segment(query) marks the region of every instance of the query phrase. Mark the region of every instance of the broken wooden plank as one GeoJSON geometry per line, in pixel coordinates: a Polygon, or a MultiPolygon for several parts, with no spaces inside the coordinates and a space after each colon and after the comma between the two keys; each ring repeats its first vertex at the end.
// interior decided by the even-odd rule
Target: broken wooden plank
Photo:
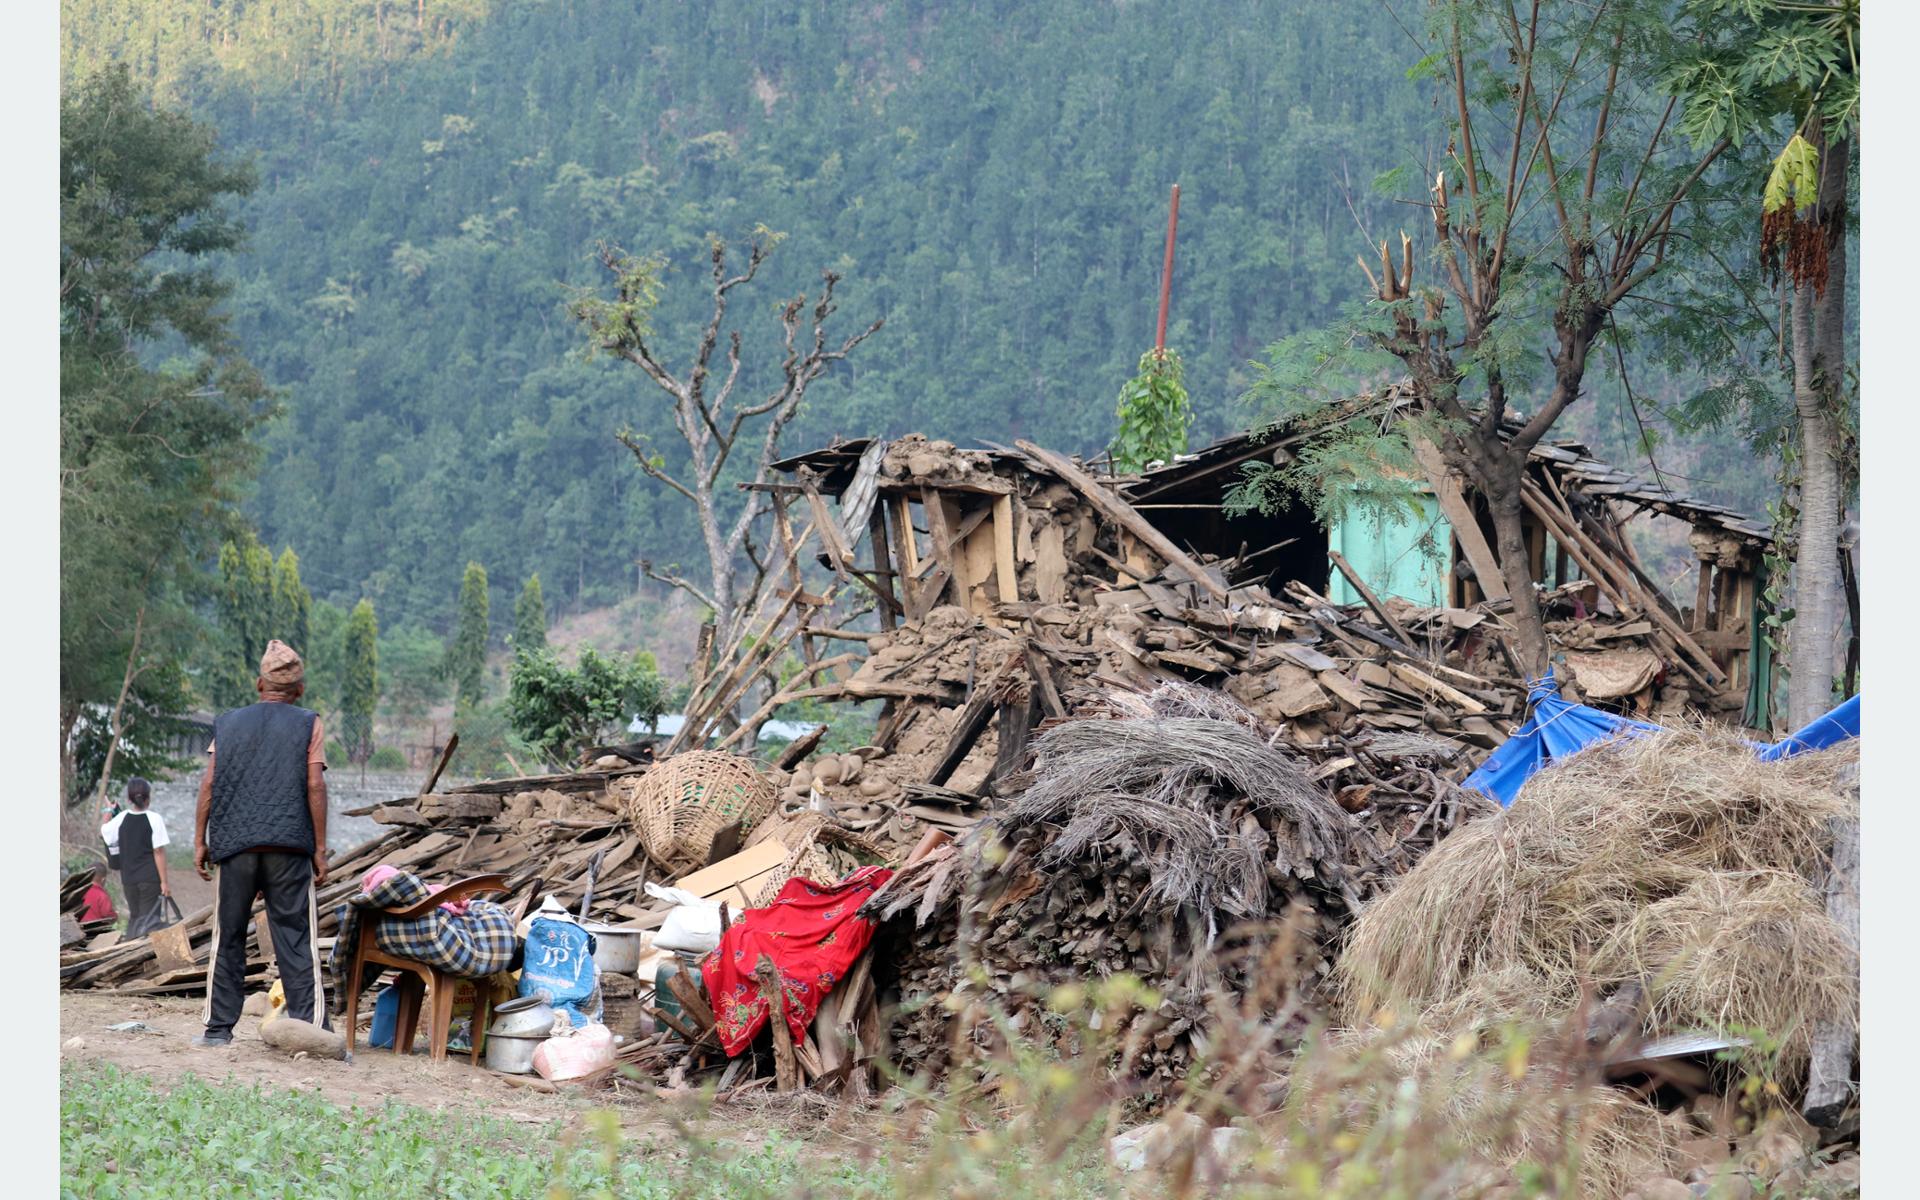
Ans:
{"type": "Polygon", "coordinates": [[[1360,596],[1367,606],[1387,627],[1401,643],[1410,648],[1415,644],[1413,639],[1386,608],[1372,590],[1339,552],[1329,549],[1328,557],[1360,596]]]}
{"type": "Polygon", "coordinates": [[[1390,662],[1386,667],[1395,678],[1430,698],[1444,701],[1470,715],[1483,715],[1489,711],[1486,705],[1463,692],[1423,672],[1398,662],[1390,662]]]}
{"type": "Polygon", "coordinates": [[[1179,567],[1224,605],[1228,600],[1228,592],[1196,561],[1178,547],[1129,505],[1103,487],[1088,474],[1058,454],[1025,440],[1016,440],[1015,447],[1039,462],[1076,490],[1104,515],[1131,533],[1168,563],[1179,567]]]}
{"type": "Polygon", "coordinates": [[[767,1001],[769,1024],[771,1028],[776,1072],[776,1086],[779,1091],[794,1091],[800,1086],[799,1071],[791,1030],[787,1021],[784,989],[777,969],[771,957],[763,953],[759,958],[754,972],[762,997],[767,1001]]]}
{"type": "Polygon", "coordinates": [[[1470,505],[1448,468],[1438,447],[1425,438],[1409,438],[1413,453],[1458,541],[1483,595],[1491,601],[1510,598],[1497,557],[1487,542],[1470,505]]]}
{"type": "Polygon", "coordinates": [[[998,598],[1001,602],[1017,602],[1019,598],[1015,557],[1014,509],[1011,496],[1000,496],[995,499],[992,506],[992,530],[995,558],[995,573],[998,598]]]}

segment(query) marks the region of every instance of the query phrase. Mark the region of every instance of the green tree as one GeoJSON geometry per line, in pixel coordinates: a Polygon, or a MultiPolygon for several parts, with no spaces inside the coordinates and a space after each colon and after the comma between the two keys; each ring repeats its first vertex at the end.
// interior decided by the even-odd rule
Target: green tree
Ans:
{"type": "Polygon", "coordinates": [[[568,763],[582,747],[622,737],[636,714],[651,719],[660,711],[664,687],[650,655],[637,653],[626,661],[599,656],[592,648],[583,649],[577,667],[567,670],[550,649],[516,649],[504,711],[516,735],[554,764],[568,763]]]}
{"type": "Polygon", "coordinates": [[[547,617],[539,574],[535,572],[528,577],[515,603],[513,640],[515,649],[538,650],[547,645],[547,617]]]}
{"type": "Polygon", "coordinates": [[[222,538],[235,529],[234,494],[257,460],[248,436],[266,412],[266,390],[250,364],[232,346],[221,304],[228,292],[209,262],[242,244],[242,227],[227,215],[227,202],[252,190],[251,170],[217,155],[212,130],[182,114],[153,107],[123,68],[88,74],[62,94],[60,186],[60,732],[63,793],[70,801],[127,770],[162,770],[174,717],[194,704],[184,663],[203,652],[208,634],[198,612],[209,590],[205,570],[222,538]]]}
{"type": "Polygon", "coordinates": [[[456,631],[446,651],[446,674],[454,682],[458,700],[470,704],[479,704],[483,693],[485,659],[489,638],[489,592],[486,571],[478,562],[469,562],[464,573],[460,592],[456,631]]]}
{"type": "Polygon", "coordinates": [[[370,600],[362,599],[352,609],[345,624],[342,650],[343,674],[341,690],[341,740],[351,763],[364,764],[373,751],[373,720],[380,694],[378,666],[378,626],[374,608],[370,600]]]}
{"type": "Polygon", "coordinates": [[[1187,431],[1194,417],[1183,381],[1183,367],[1177,352],[1150,350],[1140,358],[1137,375],[1122,388],[1117,407],[1118,430],[1111,450],[1116,471],[1137,472],[1153,462],[1167,462],[1187,448],[1187,431]]]}
{"type": "Polygon", "coordinates": [[[1378,274],[1362,260],[1372,296],[1338,328],[1279,343],[1250,393],[1266,417],[1315,416],[1326,430],[1318,448],[1279,469],[1254,467],[1233,499],[1235,508],[1257,505],[1288,484],[1340,504],[1394,489],[1381,457],[1411,462],[1410,445],[1429,441],[1487,504],[1502,578],[1482,585],[1505,586],[1522,666],[1537,676],[1549,670],[1549,650],[1524,538],[1530,453],[1585,391],[1590,364],[1634,320],[1660,320],[1660,305],[1682,304],[1705,324],[1736,294],[1702,295],[1700,284],[1724,282],[1701,271],[1662,274],[1671,254],[1711,264],[1715,220],[1704,201],[1731,172],[1710,173],[1733,144],[1724,134],[1693,142],[1672,121],[1674,72],[1694,48],[1696,33],[1662,0],[1621,0],[1593,7],[1534,6],[1524,20],[1500,0],[1460,0],[1432,7],[1416,73],[1432,88],[1448,152],[1439,171],[1421,173],[1419,202],[1432,220],[1421,236],[1377,245],[1378,274]],[[1326,408],[1329,383],[1349,392],[1386,369],[1404,372],[1413,413],[1382,403],[1326,408]]]}
{"type": "Polygon", "coordinates": [[[422,722],[431,708],[446,697],[446,677],[442,670],[442,646],[432,634],[418,626],[402,625],[381,634],[380,644],[383,684],[382,694],[386,712],[397,721],[412,723],[422,722]]]}
{"type": "Polygon", "coordinates": [[[291,547],[285,547],[275,564],[272,588],[272,635],[284,641],[304,657],[312,652],[310,631],[311,595],[301,581],[298,558],[291,547]]]}
{"type": "Polygon", "coordinates": [[[1770,164],[1756,162],[1746,184],[1759,195],[1760,264],[1768,284],[1784,293],[1787,319],[1771,340],[1789,349],[1785,372],[1790,402],[1783,413],[1765,388],[1719,389],[1694,411],[1709,422],[1743,418],[1751,439],[1784,456],[1776,536],[1787,545],[1793,566],[1787,725],[1797,729],[1830,708],[1837,673],[1834,637],[1845,615],[1839,552],[1844,513],[1857,492],[1859,461],[1856,333],[1848,310],[1850,195],[1859,171],[1853,148],[1860,121],[1859,4],[1852,1],[1827,5],[1755,0],[1731,7],[1693,1],[1686,6],[1701,33],[1700,50],[1678,75],[1687,102],[1682,123],[1695,140],[1781,146],[1770,164]]]}
{"type": "Polygon", "coordinates": [[[344,630],[349,611],[324,599],[314,601],[310,612],[309,629],[313,646],[311,652],[302,651],[306,664],[306,706],[317,711],[335,712],[343,692],[344,674],[344,630]]]}

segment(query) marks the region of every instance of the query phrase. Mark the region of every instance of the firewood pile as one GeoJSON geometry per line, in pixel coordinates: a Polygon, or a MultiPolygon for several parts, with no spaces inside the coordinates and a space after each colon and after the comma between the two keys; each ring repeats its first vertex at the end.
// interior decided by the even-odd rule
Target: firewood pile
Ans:
{"type": "MultiPolygon", "coordinates": [[[[1141,1015],[1140,1052],[1130,1068],[1144,1081],[1178,1079],[1207,1048],[1210,1011],[1223,998],[1244,996],[1257,966],[1263,987],[1311,998],[1330,969],[1334,940],[1371,895],[1406,865],[1389,832],[1344,811],[1312,776],[1311,761],[1230,700],[1201,689],[1174,684],[1048,728],[1034,741],[1035,765],[1008,782],[1018,793],[964,840],[939,848],[870,900],[861,914],[885,923],[876,942],[887,991],[901,1002],[892,1033],[895,1060],[904,1070],[942,1069],[957,1039],[941,997],[992,1001],[1011,1012],[1017,1028],[1029,1028],[1052,987],[1130,972],[1163,997],[1157,1012],[1141,1015]],[[967,981],[976,966],[987,984],[984,994],[967,981]]],[[[977,1016],[965,1037],[991,1038],[991,1024],[977,1016]]]]}
{"type": "MultiPolygon", "coordinates": [[[[642,899],[641,878],[669,879],[663,867],[652,866],[639,835],[627,824],[611,785],[648,768],[629,769],[475,782],[458,791],[422,794],[409,802],[352,810],[350,815],[368,815],[391,828],[360,845],[330,856],[328,882],[317,891],[319,951],[328,953],[337,930],[337,910],[356,889],[364,870],[384,862],[441,883],[488,872],[507,873],[509,890],[503,902],[514,905],[552,894],[574,911],[592,890],[591,916],[607,921],[630,921],[651,915],[655,905],[642,899]]],[[[109,933],[60,956],[63,988],[111,988],[132,995],[198,992],[204,987],[212,931],[210,906],[186,915],[182,924],[191,957],[169,956],[148,937],[122,942],[109,933]]],[[[272,977],[270,940],[263,943],[258,909],[248,937],[247,990],[265,987],[272,977]]]]}

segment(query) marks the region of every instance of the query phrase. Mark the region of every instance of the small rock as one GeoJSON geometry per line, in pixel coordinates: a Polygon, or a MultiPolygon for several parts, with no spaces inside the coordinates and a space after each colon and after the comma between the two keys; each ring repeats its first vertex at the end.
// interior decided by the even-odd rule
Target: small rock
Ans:
{"type": "Polygon", "coordinates": [[[1731,1159],[1731,1146],[1725,1139],[1713,1135],[1679,1139],[1674,1148],[1675,1160],[1688,1170],[1681,1172],[1682,1177],[1691,1179],[1690,1171],[1700,1171],[1710,1176],[1719,1166],[1731,1159]]]}
{"type": "Polygon", "coordinates": [[[1695,1200],[1695,1194],[1689,1185],[1677,1179],[1663,1177],[1645,1180],[1638,1184],[1634,1190],[1644,1200],[1695,1200]]]}
{"type": "Polygon", "coordinates": [[[270,1003],[267,993],[263,992],[256,992],[248,995],[243,1004],[242,1012],[244,1016],[260,1017],[268,1014],[270,1003]]]}
{"type": "Polygon", "coordinates": [[[84,1038],[76,1036],[65,1041],[62,1047],[64,1051],[71,1052],[78,1052],[85,1049],[87,1043],[84,1038]]]}
{"type": "Polygon", "coordinates": [[[1811,1151],[1819,1145],[1820,1133],[1799,1113],[1785,1107],[1771,1110],[1759,1123],[1756,1133],[1782,1133],[1794,1138],[1804,1150],[1811,1151]]]}
{"type": "Polygon", "coordinates": [[[1857,1154],[1835,1161],[1812,1172],[1808,1179],[1809,1190],[1820,1197],[1840,1197],[1857,1194],[1860,1188],[1860,1160],[1857,1154]]]}
{"type": "Polygon", "coordinates": [[[1759,1134],[1750,1141],[1747,1148],[1740,1156],[1740,1165],[1751,1174],[1765,1180],[1776,1180],[1785,1172],[1802,1163],[1806,1156],[1805,1146],[1790,1133],[1776,1131],[1759,1134]]]}

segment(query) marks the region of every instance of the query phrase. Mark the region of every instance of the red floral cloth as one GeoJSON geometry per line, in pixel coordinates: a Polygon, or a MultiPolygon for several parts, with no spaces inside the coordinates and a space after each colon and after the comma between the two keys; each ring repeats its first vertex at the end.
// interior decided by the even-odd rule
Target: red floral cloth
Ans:
{"type": "Polygon", "coordinates": [[[871,943],[873,924],[854,915],[862,903],[893,876],[891,868],[863,866],[832,886],[797,878],[789,880],[768,907],[745,910],[723,936],[720,945],[701,964],[702,976],[714,1004],[718,1032],[727,1055],[736,1056],[748,1047],[768,1019],[768,1007],[753,973],[762,953],[771,956],[784,986],[787,1020],[796,1043],[802,1040],[822,1001],[871,943]]]}

